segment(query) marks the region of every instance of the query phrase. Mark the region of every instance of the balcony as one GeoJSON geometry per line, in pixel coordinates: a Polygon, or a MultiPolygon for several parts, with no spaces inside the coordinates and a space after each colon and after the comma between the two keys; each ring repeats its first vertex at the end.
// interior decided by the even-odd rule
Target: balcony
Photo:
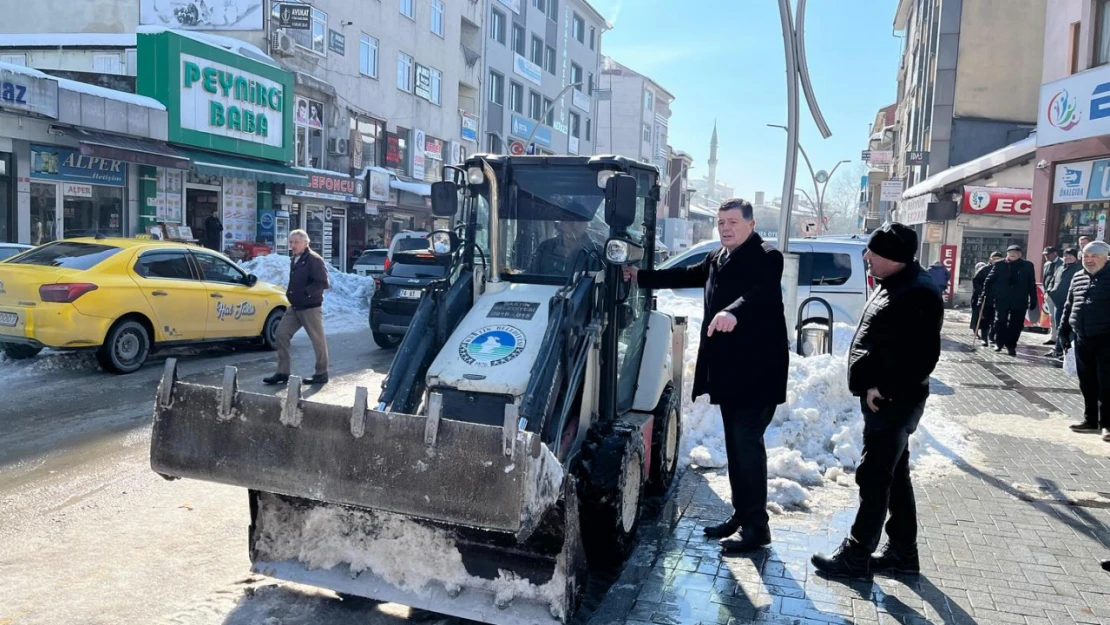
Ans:
{"type": "Polygon", "coordinates": [[[480,54],[466,45],[460,45],[460,52],[464,58],[464,65],[461,72],[459,82],[475,89],[480,89],[481,85],[481,71],[480,54]]]}

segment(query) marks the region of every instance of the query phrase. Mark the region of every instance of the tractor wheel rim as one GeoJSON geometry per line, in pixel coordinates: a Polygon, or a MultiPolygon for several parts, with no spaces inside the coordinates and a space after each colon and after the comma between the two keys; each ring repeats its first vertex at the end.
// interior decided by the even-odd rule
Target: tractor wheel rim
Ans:
{"type": "Polygon", "coordinates": [[[631,532],[635,523],[639,505],[642,472],[639,461],[639,454],[635,454],[629,460],[625,467],[625,473],[622,482],[622,512],[621,517],[622,527],[625,533],[631,532]]]}
{"type": "Polygon", "coordinates": [[[668,419],[666,440],[664,449],[663,468],[669,471],[677,459],[678,431],[678,418],[677,411],[673,410],[669,412],[668,419]]]}
{"type": "Polygon", "coordinates": [[[120,360],[128,363],[137,358],[141,351],[141,342],[137,336],[131,332],[125,332],[120,335],[116,342],[116,353],[120,360]]]}

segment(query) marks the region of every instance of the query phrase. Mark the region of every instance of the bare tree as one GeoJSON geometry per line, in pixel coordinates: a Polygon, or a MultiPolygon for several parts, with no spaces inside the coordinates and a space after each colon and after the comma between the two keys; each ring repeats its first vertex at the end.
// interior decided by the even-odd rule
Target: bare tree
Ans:
{"type": "Polygon", "coordinates": [[[840,173],[832,180],[824,198],[824,213],[828,220],[826,230],[827,234],[854,234],[859,231],[858,222],[860,187],[860,178],[868,173],[867,164],[861,163],[840,173]]]}

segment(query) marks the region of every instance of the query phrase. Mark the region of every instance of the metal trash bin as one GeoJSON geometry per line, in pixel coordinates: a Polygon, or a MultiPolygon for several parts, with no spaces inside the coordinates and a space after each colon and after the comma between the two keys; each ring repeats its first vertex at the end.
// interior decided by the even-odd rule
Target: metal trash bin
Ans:
{"type": "Polygon", "coordinates": [[[799,308],[797,318],[799,323],[795,329],[797,338],[796,353],[804,357],[831,354],[833,350],[833,310],[826,300],[816,297],[811,297],[802,302],[799,308]],[[825,306],[827,314],[826,321],[815,321],[803,322],[804,317],[803,313],[806,306],[811,303],[819,303],[825,306]]]}

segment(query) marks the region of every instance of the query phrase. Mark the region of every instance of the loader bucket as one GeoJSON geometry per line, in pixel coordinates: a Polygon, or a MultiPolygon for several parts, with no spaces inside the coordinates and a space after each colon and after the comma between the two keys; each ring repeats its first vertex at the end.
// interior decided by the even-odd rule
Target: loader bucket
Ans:
{"type": "Polygon", "coordinates": [[[368,409],[366,388],[357,388],[354,406],[344,407],[300,399],[300,379],[291,377],[287,398],[238,391],[234,367],[227,367],[222,388],[176,381],[176,360],[169,359],[157,394],[151,444],[152,470],[168,478],[191,478],[244,487],[249,489],[461,527],[508,534],[518,542],[526,541],[563,491],[563,469],[547,447],[539,443],[534,434],[517,430],[515,415],[507,416],[504,426],[481,425],[442,418],[380,412],[368,409]]]}

